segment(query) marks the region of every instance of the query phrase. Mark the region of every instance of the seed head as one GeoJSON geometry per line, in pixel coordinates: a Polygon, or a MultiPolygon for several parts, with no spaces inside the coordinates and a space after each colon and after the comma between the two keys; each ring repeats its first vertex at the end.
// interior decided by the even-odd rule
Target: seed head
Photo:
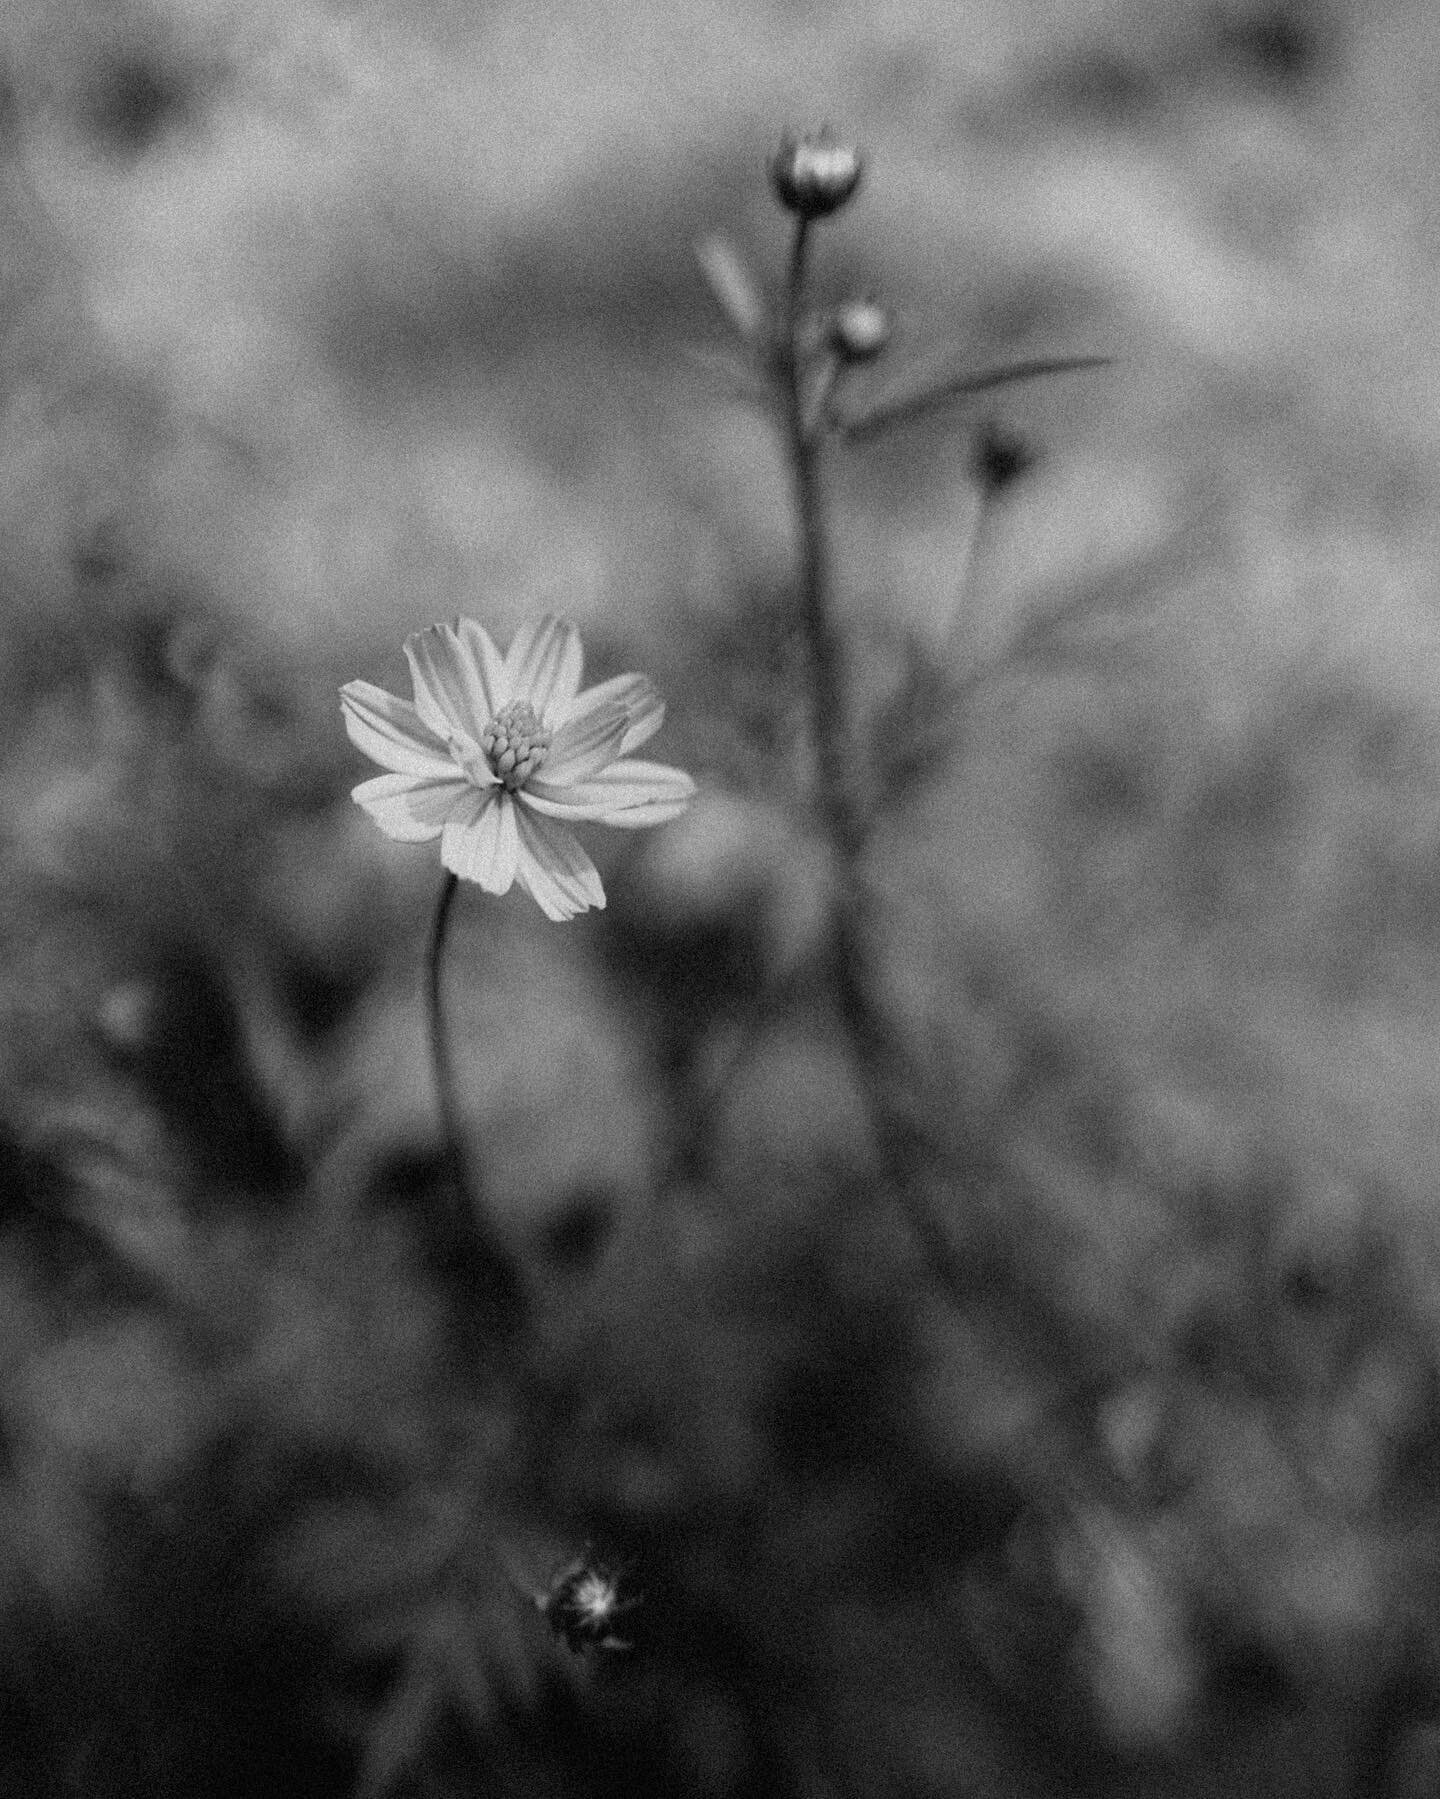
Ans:
{"type": "Polygon", "coordinates": [[[639,1602],[623,1594],[619,1575],[586,1555],[567,1565],[552,1581],[548,1592],[536,1602],[555,1636],[576,1653],[589,1649],[624,1650],[631,1646],[615,1633],[616,1619],[639,1602]]]}

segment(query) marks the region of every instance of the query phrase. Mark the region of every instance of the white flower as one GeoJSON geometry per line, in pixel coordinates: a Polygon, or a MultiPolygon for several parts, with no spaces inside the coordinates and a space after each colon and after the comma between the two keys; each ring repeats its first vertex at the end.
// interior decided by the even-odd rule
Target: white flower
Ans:
{"type": "Polygon", "coordinates": [[[443,866],[499,895],[518,882],[551,919],[562,920],[606,901],[595,865],[564,823],[588,820],[631,829],[661,824],[683,813],[695,787],[680,769],[628,757],[660,728],[665,707],[648,678],[626,673],[580,693],[583,659],[580,635],[570,622],[549,616],[520,628],[503,658],[483,626],[469,619],[431,626],[405,640],[415,699],[406,701],[364,681],[348,682],[340,692],[350,741],[389,772],[357,785],[352,796],[389,837],[404,841],[440,840],[443,866]]]}

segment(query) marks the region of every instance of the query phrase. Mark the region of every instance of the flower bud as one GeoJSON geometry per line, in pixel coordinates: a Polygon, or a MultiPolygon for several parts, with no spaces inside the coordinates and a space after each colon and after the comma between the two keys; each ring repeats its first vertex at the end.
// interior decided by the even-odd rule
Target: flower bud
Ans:
{"type": "Polygon", "coordinates": [[[862,157],[853,146],[836,143],[824,132],[799,138],[786,134],[770,164],[771,183],[782,206],[806,220],[830,215],[849,200],[858,187],[863,170],[862,157]]]}
{"type": "Polygon", "coordinates": [[[890,317],[885,309],[872,299],[850,299],[839,305],[830,319],[828,337],[829,346],[846,363],[867,363],[878,357],[888,345],[892,329],[890,317]]]}
{"type": "Polygon", "coordinates": [[[1012,485],[1030,471],[1036,460],[1036,453],[1023,439],[991,419],[982,425],[972,445],[970,460],[972,477],[982,489],[991,494],[997,494],[1012,485]]]}

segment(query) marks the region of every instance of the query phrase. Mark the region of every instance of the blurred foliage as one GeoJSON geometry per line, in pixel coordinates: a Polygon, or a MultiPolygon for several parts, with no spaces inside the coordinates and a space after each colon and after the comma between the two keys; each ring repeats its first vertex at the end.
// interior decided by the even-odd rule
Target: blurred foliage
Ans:
{"type": "Polygon", "coordinates": [[[1433,1172],[1440,1163],[1440,717],[1434,701],[1434,20],[1413,3],[979,7],[559,6],[10,3],[0,21],[0,592],[0,1795],[754,1795],[1424,1795],[1440,1779],[1440,1408],[1433,1172]],[[965,1277],[943,1292],[885,1191],[815,963],[827,865],[787,797],[807,755],[782,604],[791,547],[777,459],[760,426],[680,350],[716,337],[689,245],[720,228],[762,269],[778,254],[762,161],[781,125],[837,118],[874,151],[864,201],[834,234],[821,282],[882,285],[904,353],[948,362],[1112,351],[1116,366],[946,412],[834,469],[857,692],[893,802],[872,873],[884,900],[884,990],[935,1154],[925,1194],[965,1277]],[[610,910],[562,932],[471,893],[447,964],[476,1151],[497,1216],[542,1296],[520,1354],[490,1354],[448,1223],[417,983],[435,869],[358,818],[335,685],[380,670],[408,628],[462,610],[504,634],[543,601],[585,624],[594,675],[648,667],[673,703],[666,754],[702,777],[694,812],[652,839],[602,847],[610,910]],[[627,1653],[580,1660],[549,1634],[536,1600],[588,1542],[640,1591],[627,1653]]]}

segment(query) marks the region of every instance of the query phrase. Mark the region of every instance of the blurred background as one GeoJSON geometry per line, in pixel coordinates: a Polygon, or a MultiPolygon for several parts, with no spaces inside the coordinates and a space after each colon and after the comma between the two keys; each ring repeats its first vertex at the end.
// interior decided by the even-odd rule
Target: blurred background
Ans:
{"type": "Polygon", "coordinates": [[[1440,23],[1419,0],[790,4],[7,0],[0,46],[0,1795],[695,1794],[701,1799],[1440,1793],[1440,1274],[1433,1188],[1440,1157],[1440,708],[1436,696],[1440,23]],[[940,369],[1097,353],[1110,367],[999,390],[837,455],[831,476],[859,704],[907,731],[902,642],[923,642],[961,695],[876,842],[885,1001],[948,1154],[927,1195],[965,1278],[940,1288],[877,1175],[851,1069],[812,983],[825,860],[789,804],[799,726],[784,617],[793,546],[776,443],[702,355],[724,342],[692,245],[721,231],[773,290],[786,248],[764,165],[782,129],[828,121],[868,151],[866,185],[819,245],[820,297],[875,292],[898,320],[890,361],[940,369]],[[559,929],[511,899],[463,895],[447,964],[466,1107],[494,1216],[540,1297],[519,1357],[491,1355],[449,1244],[418,972],[439,873],[432,853],[387,843],[357,812],[336,687],[357,676],[404,690],[403,635],[462,612],[498,635],[550,608],[585,630],[591,678],[644,667],[672,702],[656,754],[692,769],[702,793],[680,824],[594,845],[610,908],[559,929]],[[627,1570],[629,1652],[585,1659],[550,1638],[534,1600],[585,1546],[627,1570]]]}

